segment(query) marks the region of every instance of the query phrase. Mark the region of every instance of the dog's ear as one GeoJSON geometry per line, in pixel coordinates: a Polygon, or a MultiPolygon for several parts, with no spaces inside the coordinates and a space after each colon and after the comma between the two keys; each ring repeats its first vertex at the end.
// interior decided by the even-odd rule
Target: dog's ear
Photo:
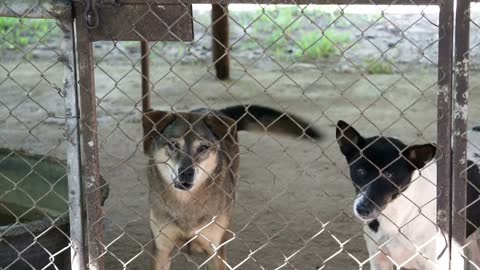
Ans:
{"type": "Polygon", "coordinates": [[[173,113],[169,112],[152,110],[145,113],[142,118],[142,122],[144,134],[144,151],[147,152],[149,150],[153,140],[157,136],[159,136],[168,125],[175,119],[175,115],[173,113]]]}
{"type": "Polygon", "coordinates": [[[221,116],[211,111],[205,118],[204,120],[206,124],[212,131],[216,137],[220,140],[226,139],[235,142],[237,141],[237,126],[235,121],[231,118],[225,116],[221,116]]]}
{"type": "Polygon", "coordinates": [[[405,158],[413,164],[416,168],[416,169],[420,169],[422,168],[430,161],[434,158],[436,150],[436,146],[433,144],[424,144],[420,145],[415,145],[407,147],[402,153],[403,157],[405,158]]]}
{"type": "Polygon", "coordinates": [[[358,151],[358,149],[363,140],[363,138],[352,126],[341,120],[337,122],[336,133],[336,138],[339,145],[341,151],[345,156],[350,155],[358,151]]]}

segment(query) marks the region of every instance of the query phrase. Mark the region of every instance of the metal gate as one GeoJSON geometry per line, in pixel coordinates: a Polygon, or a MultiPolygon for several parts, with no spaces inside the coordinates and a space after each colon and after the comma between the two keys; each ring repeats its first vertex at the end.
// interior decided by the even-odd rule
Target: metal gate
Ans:
{"type": "MultiPolygon", "coordinates": [[[[447,233],[448,239],[463,239],[462,250],[478,239],[467,239],[465,234],[467,201],[467,135],[469,75],[469,52],[479,45],[470,43],[470,27],[480,28],[470,17],[470,0],[446,0],[432,1],[426,0],[372,1],[368,0],[350,1],[345,0],[325,1],[308,0],[292,1],[237,0],[231,1],[185,0],[117,0],[29,1],[22,3],[12,0],[0,2],[0,16],[24,18],[52,18],[58,21],[63,33],[63,48],[64,82],[62,91],[65,102],[65,116],[68,183],[68,201],[70,221],[70,246],[72,269],[109,269],[105,265],[109,247],[114,241],[109,242],[104,239],[104,224],[108,216],[102,206],[102,189],[105,184],[100,175],[100,160],[99,153],[105,141],[99,140],[99,130],[102,124],[97,117],[97,111],[102,110],[109,114],[107,105],[101,104],[105,99],[96,93],[94,72],[104,72],[100,63],[105,56],[94,59],[94,41],[112,41],[113,51],[118,50],[117,41],[136,41],[141,48],[141,55],[139,59],[126,58],[129,62],[132,70],[138,74],[142,90],[139,101],[130,97],[131,92],[125,91],[117,87],[121,79],[113,79],[115,91],[119,91],[134,103],[132,113],[141,113],[140,104],[149,104],[153,86],[162,88],[151,79],[150,56],[156,54],[170,65],[170,72],[187,85],[188,91],[192,92],[197,80],[189,82],[175,71],[176,62],[170,62],[153,49],[152,43],[159,41],[177,42],[194,41],[193,24],[198,22],[192,12],[192,4],[212,4],[212,25],[205,25],[205,36],[212,39],[212,63],[207,66],[206,74],[215,75],[221,87],[228,93],[235,85],[222,82],[231,76],[230,66],[232,61],[231,51],[235,44],[229,44],[228,27],[239,23],[229,15],[228,4],[246,4],[269,5],[286,4],[296,6],[300,10],[299,15],[281,27],[282,39],[286,34],[286,29],[300,18],[308,17],[305,13],[307,6],[333,4],[342,5],[336,19],[344,17],[343,10],[351,4],[374,5],[439,5],[438,48],[437,139],[438,153],[437,212],[437,226],[447,233]],[[81,182],[81,165],[84,166],[84,189],[81,182]],[[82,215],[84,209],[87,215],[82,215]]],[[[322,35],[338,49],[342,58],[348,49],[342,47],[326,34],[327,30],[317,25],[322,35]]],[[[276,269],[288,266],[297,253],[295,252],[278,259],[283,263],[276,269]]],[[[128,132],[121,128],[123,118],[118,118],[112,113],[111,118],[118,122],[116,128],[128,138],[128,132]]],[[[271,44],[261,45],[264,55],[281,38],[273,39],[271,44]]],[[[127,270],[130,260],[124,261],[117,258],[122,268],[127,270]]],[[[449,246],[447,252],[451,254],[462,251],[449,246]]],[[[248,67],[240,64],[247,75],[255,79],[248,71],[248,67]]],[[[110,169],[120,165],[132,166],[125,161],[121,161],[110,169]]],[[[247,37],[252,23],[243,28],[247,37]]],[[[252,258],[256,251],[251,250],[246,260],[252,258]]],[[[329,150],[320,146],[320,151],[323,155],[329,150]]],[[[466,260],[465,264],[475,269],[472,262],[466,260]]],[[[271,85],[262,86],[266,94],[271,85]]],[[[288,68],[281,67],[284,77],[288,68]]],[[[303,239],[305,247],[311,239],[303,239]]],[[[143,251],[130,258],[135,260],[143,251]]],[[[332,258],[322,258],[324,264],[332,258]]],[[[263,16],[270,17],[263,8],[263,16]]],[[[314,45],[303,48],[303,53],[314,45]]],[[[9,75],[11,69],[3,67],[9,75]]],[[[147,245],[139,244],[144,251],[147,245]]],[[[341,243],[341,250],[347,241],[341,243]]],[[[382,51],[380,59],[386,54],[382,51]]],[[[398,34],[404,36],[404,30],[398,34]]],[[[112,186],[116,180],[110,180],[112,186]]],[[[454,264],[449,269],[456,269],[454,264]]],[[[404,111],[400,110],[400,118],[404,111]]],[[[114,133],[112,130],[106,137],[114,133]]]]}

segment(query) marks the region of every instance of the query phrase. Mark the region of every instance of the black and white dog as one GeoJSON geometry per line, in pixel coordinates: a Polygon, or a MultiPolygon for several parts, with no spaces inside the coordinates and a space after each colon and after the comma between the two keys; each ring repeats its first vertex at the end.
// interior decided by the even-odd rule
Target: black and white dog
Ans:
{"type": "MultiPolygon", "coordinates": [[[[376,136],[365,138],[351,126],[343,121],[338,121],[336,131],[336,137],[341,150],[349,165],[350,176],[355,187],[357,196],[354,202],[353,210],[356,217],[365,223],[364,234],[367,245],[372,270],[389,270],[402,268],[427,270],[434,269],[444,269],[448,260],[446,253],[447,235],[439,230],[436,225],[436,199],[437,195],[436,182],[436,162],[434,158],[436,147],[432,144],[425,144],[408,146],[396,138],[376,136]]],[[[469,246],[471,256],[480,269],[480,251],[478,243],[478,229],[480,225],[480,171],[477,165],[480,160],[480,149],[469,145],[468,154],[470,168],[467,177],[472,185],[468,185],[468,202],[467,217],[469,221],[466,230],[467,237],[472,240],[469,246]]],[[[452,246],[454,250],[452,254],[453,265],[458,265],[453,269],[463,269],[463,253],[456,240],[452,246]]],[[[480,147],[480,129],[469,132],[469,140],[480,147]]]]}

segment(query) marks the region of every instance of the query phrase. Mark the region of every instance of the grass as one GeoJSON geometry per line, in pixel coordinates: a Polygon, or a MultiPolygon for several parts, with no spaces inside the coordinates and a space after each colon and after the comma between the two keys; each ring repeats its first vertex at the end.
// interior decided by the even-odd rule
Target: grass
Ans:
{"type": "Polygon", "coordinates": [[[21,49],[30,45],[35,44],[41,41],[46,41],[49,35],[57,34],[59,30],[54,20],[40,19],[24,19],[0,17],[0,49],[21,49]]]}
{"type": "Polygon", "coordinates": [[[348,34],[338,33],[331,29],[327,29],[323,34],[319,33],[320,31],[309,32],[301,36],[297,42],[301,49],[296,51],[296,57],[299,58],[304,57],[311,60],[322,58],[327,58],[332,56],[338,53],[341,47],[350,41],[350,37],[348,34]]]}
{"type": "MultiPolygon", "coordinates": [[[[324,31],[314,23],[318,23],[325,26],[331,24],[336,18],[335,14],[327,13],[317,9],[313,10],[307,8],[303,9],[298,6],[281,7],[270,5],[257,10],[230,12],[231,27],[240,27],[246,30],[249,37],[235,44],[235,50],[240,51],[263,50],[272,57],[281,60],[306,61],[319,61],[339,54],[340,50],[351,39],[349,35],[330,28],[324,31]]],[[[28,19],[6,18],[0,17],[0,49],[23,50],[27,47],[32,46],[51,37],[53,33],[60,31],[53,20],[37,19],[28,19]]],[[[197,16],[196,20],[207,26],[211,23],[209,16],[197,16]]],[[[125,44],[126,49],[132,52],[137,50],[137,42],[125,44]]],[[[177,54],[183,54],[179,49],[177,54]]],[[[372,69],[377,70],[377,64],[372,69]]],[[[159,41],[160,47],[164,44],[159,41]]]]}
{"type": "Polygon", "coordinates": [[[255,47],[266,49],[268,53],[278,59],[285,60],[289,58],[293,59],[310,61],[320,60],[338,54],[340,48],[350,41],[350,36],[344,33],[340,33],[330,29],[323,31],[311,21],[320,18],[324,21],[331,22],[335,19],[334,15],[316,10],[314,14],[308,10],[303,10],[298,7],[282,7],[268,6],[261,10],[255,11],[231,13],[232,18],[253,38],[261,45],[257,46],[251,42],[243,44],[240,42],[237,46],[242,50],[250,50],[255,47]]]}
{"type": "Polygon", "coordinates": [[[368,74],[391,74],[394,72],[393,68],[391,64],[384,60],[380,60],[368,59],[364,62],[367,66],[367,70],[368,74]]]}

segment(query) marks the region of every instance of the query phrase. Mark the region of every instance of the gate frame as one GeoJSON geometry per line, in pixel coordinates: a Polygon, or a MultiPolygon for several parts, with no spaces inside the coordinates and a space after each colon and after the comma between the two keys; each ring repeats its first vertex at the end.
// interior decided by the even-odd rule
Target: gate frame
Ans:
{"type": "Polygon", "coordinates": [[[67,159],[68,197],[70,233],[70,256],[71,270],[85,270],[85,240],[83,232],[84,223],[83,212],[83,201],[81,175],[81,151],[79,118],[79,114],[76,69],[75,32],[72,2],[68,0],[26,0],[22,2],[14,0],[6,0],[4,4],[0,7],[0,17],[7,17],[37,19],[55,19],[62,31],[62,61],[64,68],[63,94],[65,105],[66,151],[67,159]]]}
{"type": "MultiPolygon", "coordinates": [[[[455,13],[456,17],[455,28],[455,60],[453,68],[454,72],[454,103],[452,112],[453,118],[452,128],[453,134],[452,141],[452,180],[451,212],[452,225],[450,237],[452,243],[454,237],[459,242],[461,249],[466,243],[466,225],[467,185],[466,173],[467,171],[467,143],[468,99],[468,77],[470,38],[470,0],[457,0],[455,13]]],[[[468,260],[465,260],[465,269],[469,269],[469,265],[468,260]]],[[[461,250],[453,250],[451,246],[451,252],[461,252],[461,250]]],[[[453,265],[449,264],[452,270],[453,265]]]]}
{"type": "MultiPolygon", "coordinates": [[[[66,117],[67,145],[67,166],[69,189],[69,199],[71,254],[72,270],[85,270],[85,238],[83,234],[83,227],[90,228],[89,239],[96,239],[89,246],[89,269],[104,269],[103,255],[103,227],[102,222],[103,214],[101,204],[96,111],[93,53],[92,43],[87,38],[86,29],[78,29],[76,34],[73,26],[75,15],[72,5],[86,0],[30,0],[30,5],[13,0],[7,0],[8,3],[0,8],[0,16],[23,18],[35,18],[58,19],[63,33],[64,75],[64,86],[66,117]],[[82,188],[80,170],[82,152],[84,152],[86,173],[86,197],[87,223],[84,223],[82,212],[82,188]],[[80,133],[84,143],[80,144],[80,133]],[[77,82],[77,71],[80,78],[77,82]],[[82,130],[79,126],[82,119],[82,130]],[[75,68],[78,60],[78,70],[75,68]]],[[[468,54],[469,48],[470,0],[458,0],[454,7],[454,0],[440,0],[436,3],[426,0],[418,0],[413,3],[409,0],[399,0],[392,4],[382,0],[375,4],[399,5],[422,4],[439,6],[438,92],[437,115],[437,142],[441,158],[437,162],[437,225],[448,234],[451,243],[452,238],[465,239],[465,217],[458,212],[466,207],[466,184],[465,180],[466,162],[466,145],[465,134],[467,126],[468,98],[468,54]],[[457,17],[454,23],[454,13],[457,17]]],[[[208,3],[223,6],[225,13],[230,3],[271,4],[293,4],[288,0],[223,0],[219,1],[209,0],[182,0],[184,4],[208,3]]],[[[139,5],[148,1],[155,4],[179,4],[178,0],[116,0],[117,4],[139,5]]],[[[300,0],[295,4],[350,4],[351,0],[300,0]]],[[[144,67],[143,84],[148,84],[148,62],[144,67]]],[[[358,0],[354,4],[372,4],[371,0],[358,0]]],[[[228,60],[228,48],[225,48],[224,58],[228,60]]],[[[450,258],[452,250],[450,244],[448,250],[450,258]]],[[[148,53],[148,46],[141,51],[148,53]]],[[[142,89],[148,93],[148,85],[142,89]]]]}
{"type": "MultiPolygon", "coordinates": [[[[459,34],[458,23],[461,19],[457,16],[457,24],[454,24],[454,14],[459,12],[459,3],[455,11],[454,0],[439,0],[439,31],[438,68],[438,84],[439,88],[437,110],[437,141],[442,157],[439,161],[437,168],[437,224],[443,231],[448,232],[450,243],[454,234],[458,234],[463,222],[454,214],[456,209],[463,209],[461,202],[465,200],[465,191],[459,183],[462,171],[466,166],[454,161],[464,159],[466,143],[457,133],[466,129],[466,118],[452,118],[454,111],[458,111],[467,102],[466,98],[462,98],[466,89],[466,79],[460,85],[457,80],[465,77],[457,71],[453,77],[454,67],[454,59],[459,62],[458,58],[454,58],[454,48],[457,54],[464,50],[455,47],[454,40],[458,41],[466,34],[459,34]],[[454,97],[456,97],[455,107],[452,106],[454,97]]],[[[91,269],[100,270],[104,269],[102,234],[102,227],[101,222],[103,215],[101,209],[99,187],[99,163],[97,141],[94,70],[92,42],[88,40],[88,29],[78,29],[77,40],[79,64],[81,104],[83,124],[89,127],[83,137],[84,154],[93,158],[86,160],[87,176],[87,228],[91,228],[88,239],[95,239],[95,243],[90,243],[89,247],[93,247],[91,252],[89,248],[89,264],[91,269]],[[93,141],[94,146],[86,150],[84,146],[93,141]]],[[[218,51],[213,57],[217,72],[221,69],[226,70],[229,66],[224,66],[228,58],[228,34],[222,36],[218,34],[228,30],[228,24],[220,17],[228,15],[228,4],[235,3],[268,4],[293,4],[284,0],[240,0],[226,1],[204,0],[183,0],[182,4],[212,3],[212,19],[219,19],[222,23],[212,28],[214,53],[218,51]]],[[[148,41],[140,40],[142,51],[142,95],[144,102],[149,103],[149,79],[148,41]]],[[[350,0],[299,0],[297,4],[349,4],[350,0]]],[[[413,3],[409,0],[398,0],[393,5],[425,4],[431,5],[431,0],[418,0],[413,3]]],[[[145,5],[145,0],[118,0],[115,4],[145,5]]],[[[179,0],[146,0],[151,4],[176,4],[179,0]]],[[[370,0],[359,0],[358,4],[371,4],[370,0]]],[[[228,78],[228,74],[217,78],[222,79],[228,78]]],[[[449,259],[452,251],[448,244],[449,259]]],[[[380,0],[376,5],[381,5],[384,0],[380,0]]]]}

